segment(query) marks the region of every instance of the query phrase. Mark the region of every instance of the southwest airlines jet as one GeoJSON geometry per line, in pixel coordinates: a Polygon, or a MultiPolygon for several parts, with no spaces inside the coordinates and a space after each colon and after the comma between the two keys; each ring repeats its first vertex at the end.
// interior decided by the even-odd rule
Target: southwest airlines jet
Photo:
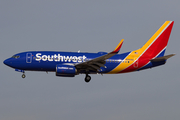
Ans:
{"type": "Polygon", "coordinates": [[[85,82],[89,82],[92,78],[88,74],[113,74],[124,73],[142,70],[158,66],[165,64],[167,59],[175,55],[175,54],[168,55],[164,56],[170,35],[174,22],[175,21],[166,21],[159,29],[147,42],[143,47],[137,50],[132,51],[120,54],[118,54],[122,45],[124,40],[122,39],[115,49],[113,51],[108,53],[104,52],[93,53],[73,52],[48,51],[32,51],[24,52],[16,54],[9,58],[4,61],[4,64],[15,69],[15,71],[22,72],[22,78],[25,78],[25,71],[38,71],[55,72],[56,76],[65,77],[73,77],[79,74],[85,74],[85,82]]]}

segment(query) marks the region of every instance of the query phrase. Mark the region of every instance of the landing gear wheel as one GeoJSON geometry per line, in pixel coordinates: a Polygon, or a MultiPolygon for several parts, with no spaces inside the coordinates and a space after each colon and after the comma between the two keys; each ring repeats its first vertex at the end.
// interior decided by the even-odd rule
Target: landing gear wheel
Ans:
{"type": "Polygon", "coordinates": [[[89,75],[86,75],[85,79],[85,83],[86,81],[87,83],[90,82],[91,78],[89,75]]]}
{"type": "Polygon", "coordinates": [[[27,76],[24,74],[22,74],[22,78],[25,78],[27,76]]]}

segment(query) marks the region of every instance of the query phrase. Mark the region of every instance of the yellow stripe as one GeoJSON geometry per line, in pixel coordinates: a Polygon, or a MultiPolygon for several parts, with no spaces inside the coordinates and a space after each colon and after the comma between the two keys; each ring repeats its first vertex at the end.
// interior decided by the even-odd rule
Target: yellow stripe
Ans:
{"type": "Polygon", "coordinates": [[[132,56],[132,52],[119,64],[121,65],[119,65],[114,69],[107,74],[110,74],[117,73],[123,70],[132,64],[133,64],[134,60],[134,57],[132,56]],[[129,61],[129,62],[128,63],[128,61],[129,61]]]}
{"type": "Polygon", "coordinates": [[[167,24],[168,26],[171,21],[166,21],[158,30],[149,40],[142,48],[141,47],[142,51],[143,51],[147,49],[148,46],[149,48],[149,46],[159,35],[167,26],[167,24]]]}
{"type": "Polygon", "coordinates": [[[133,51],[125,58],[124,62],[122,62],[114,69],[108,73],[106,74],[111,74],[119,72],[125,69],[134,63],[135,60],[136,61],[143,53],[151,44],[159,35],[167,26],[172,21],[166,21],[158,30],[148,41],[143,47],[137,50],[133,51]],[[129,62],[128,64],[128,59],[129,61],[129,62]],[[132,61],[129,60],[134,60],[132,61]],[[125,62],[126,60],[127,62],[125,62]]]}
{"type": "Polygon", "coordinates": [[[125,39],[122,39],[114,50],[115,52],[117,48],[118,50],[118,48],[122,43],[124,40],[125,39]]]}

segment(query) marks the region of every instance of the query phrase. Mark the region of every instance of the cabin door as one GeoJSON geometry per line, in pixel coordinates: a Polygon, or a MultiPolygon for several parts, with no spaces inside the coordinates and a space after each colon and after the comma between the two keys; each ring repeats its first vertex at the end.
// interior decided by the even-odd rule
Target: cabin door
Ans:
{"type": "Polygon", "coordinates": [[[26,56],[26,63],[31,63],[32,61],[32,53],[27,53],[26,56]]]}

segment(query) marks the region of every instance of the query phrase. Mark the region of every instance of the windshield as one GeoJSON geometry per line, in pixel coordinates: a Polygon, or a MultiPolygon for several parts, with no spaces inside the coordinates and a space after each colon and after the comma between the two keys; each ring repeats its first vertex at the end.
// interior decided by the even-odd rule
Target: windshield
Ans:
{"type": "Polygon", "coordinates": [[[16,59],[20,57],[21,56],[15,55],[14,55],[11,57],[16,59]]]}

